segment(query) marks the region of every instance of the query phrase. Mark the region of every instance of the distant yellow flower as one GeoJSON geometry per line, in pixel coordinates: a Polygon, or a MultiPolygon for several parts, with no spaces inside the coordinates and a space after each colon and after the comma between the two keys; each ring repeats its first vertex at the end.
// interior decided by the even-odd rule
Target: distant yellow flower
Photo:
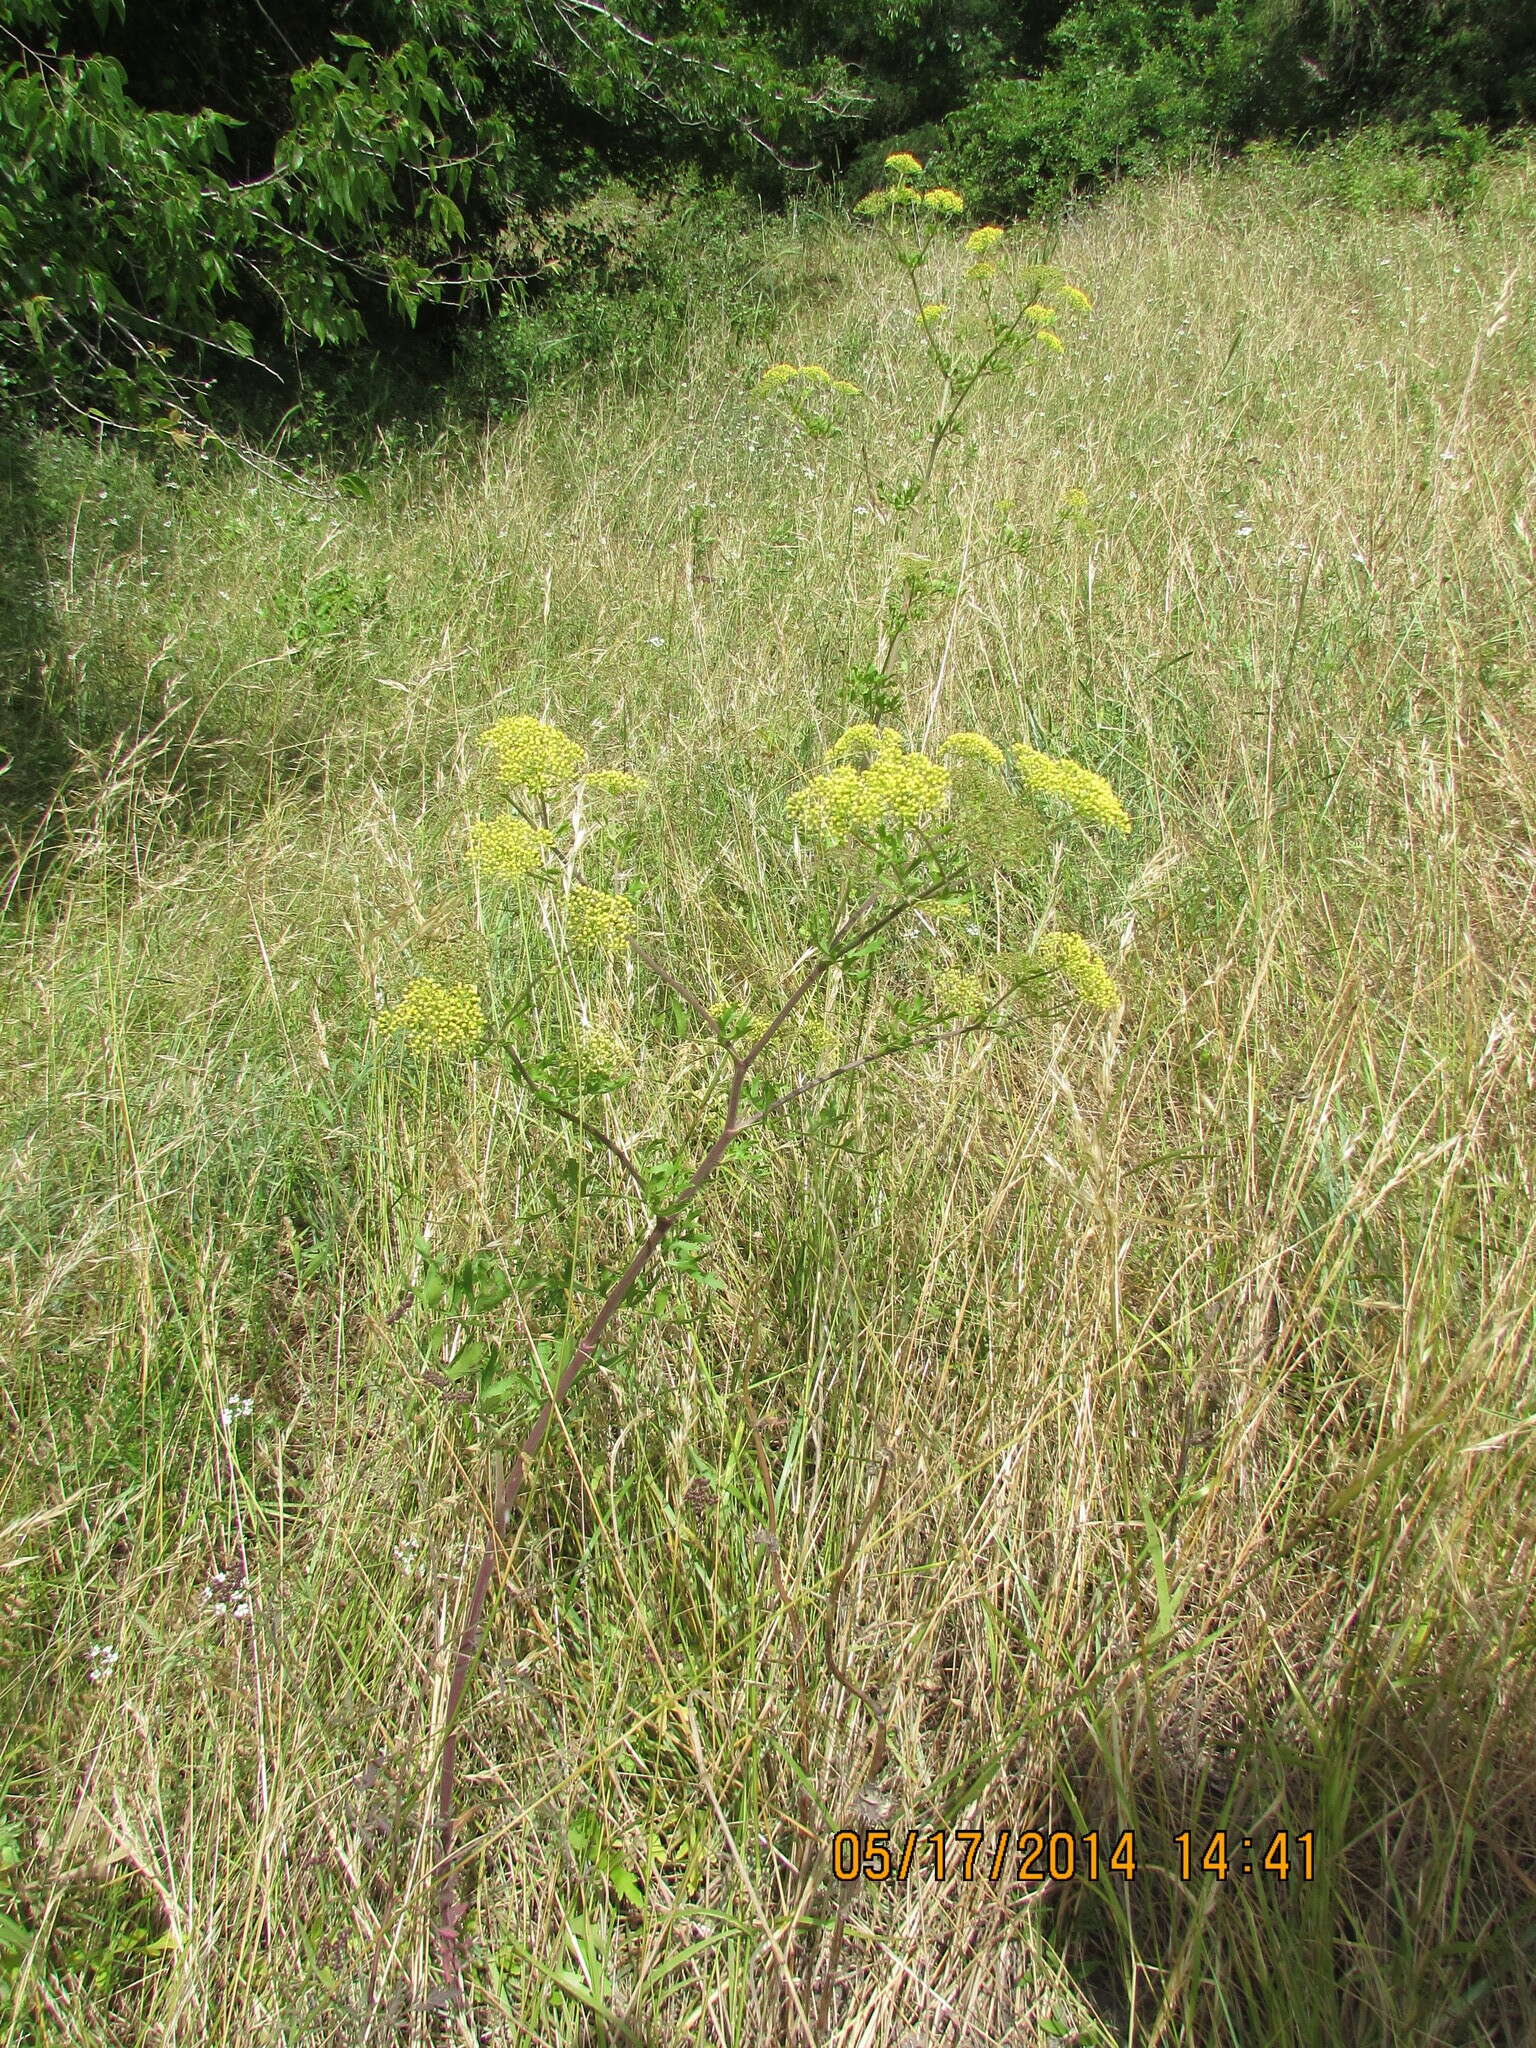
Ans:
{"type": "Polygon", "coordinates": [[[980,282],[989,281],[998,275],[998,266],[991,261],[981,260],[970,265],[964,274],[968,280],[980,282]]]}
{"type": "Polygon", "coordinates": [[[1025,317],[1037,326],[1047,326],[1058,318],[1056,308],[1042,302],[1037,301],[1027,305],[1024,309],[1025,317]]]}
{"type": "Polygon", "coordinates": [[[646,779],[623,770],[600,769],[588,772],[582,779],[584,788],[606,795],[615,796],[641,795],[648,787],[646,779]]]}
{"type": "Polygon", "coordinates": [[[571,887],[567,901],[567,931],[573,945],[598,951],[618,953],[623,950],[633,936],[638,921],[635,906],[623,897],[578,885],[571,887]]]}
{"type": "Polygon", "coordinates": [[[551,832],[531,825],[517,817],[509,815],[495,819],[477,821],[471,825],[465,860],[489,880],[522,881],[541,865],[543,852],[554,840],[551,832]]]}
{"type": "Polygon", "coordinates": [[[413,1050],[470,1053],[485,1037],[485,1019],[477,989],[470,983],[445,985],[429,977],[418,977],[408,984],[394,1009],[381,1012],[376,1020],[381,1029],[404,1033],[413,1050]]]}
{"type": "Polygon", "coordinates": [[[1120,1001],[1120,990],[1100,957],[1078,933],[1061,932],[1044,935],[1035,948],[1034,957],[1039,965],[1062,975],[1084,1003],[1102,1012],[1113,1010],[1120,1001]]]}
{"type": "Polygon", "coordinates": [[[1033,339],[1053,353],[1064,353],[1064,345],[1059,336],[1049,329],[1043,327],[1036,330],[1033,339]]]}
{"type": "Polygon", "coordinates": [[[1082,822],[1128,834],[1131,829],[1131,820],[1106,779],[1068,757],[1053,757],[1020,742],[1012,748],[1012,756],[1021,782],[1031,795],[1053,797],[1067,804],[1082,822]]]}
{"type": "Polygon", "coordinates": [[[932,982],[932,994],[941,1016],[960,1016],[973,1019],[984,1013],[989,1006],[989,998],[980,976],[949,968],[935,975],[932,982]]]}
{"type": "Polygon", "coordinates": [[[529,716],[502,717],[481,735],[482,742],[495,753],[498,776],[509,787],[522,788],[535,797],[548,798],[576,778],[586,750],[562,731],[529,716]]]}
{"type": "Polygon", "coordinates": [[[957,758],[981,761],[998,768],[1005,767],[1005,757],[1001,748],[985,735],[972,731],[960,731],[946,738],[939,749],[941,754],[950,754],[957,758]]]}
{"type": "Polygon", "coordinates": [[[1069,283],[1062,283],[1057,288],[1059,295],[1080,311],[1092,312],[1092,302],[1088,295],[1079,288],[1069,283]]]}
{"type": "Polygon", "coordinates": [[[853,210],[857,215],[870,216],[892,211],[899,207],[920,208],[922,204],[921,193],[913,186],[900,184],[871,192],[857,202],[853,210]]]}
{"type": "Polygon", "coordinates": [[[936,212],[948,215],[956,215],[964,212],[965,203],[962,195],[950,188],[936,187],[925,191],[922,196],[924,206],[936,212]]]}
{"type": "Polygon", "coordinates": [[[848,727],[828,748],[826,759],[831,765],[863,755],[878,758],[898,757],[905,752],[905,741],[899,731],[866,723],[848,727]]]}
{"type": "Polygon", "coordinates": [[[791,1023],[788,1034],[795,1053],[805,1064],[813,1065],[837,1049],[839,1042],[838,1035],[817,1017],[804,1017],[791,1023]]]}
{"type": "Polygon", "coordinates": [[[985,256],[1004,239],[1004,230],[998,225],[985,225],[975,229],[967,235],[964,246],[969,253],[978,256],[985,256]]]}
{"type": "Polygon", "coordinates": [[[923,168],[922,163],[908,152],[898,152],[888,155],[884,160],[884,167],[897,173],[901,176],[918,176],[923,168]]]}
{"type": "Polygon", "coordinates": [[[927,328],[931,328],[948,316],[948,306],[939,302],[930,302],[924,304],[914,316],[920,324],[927,328]]]}
{"type": "Polygon", "coordinates": [[[770,391],[783,389],[793,384],[810,384],[849,395],[862,396],[858,386],[844,380],[834,379],[829,371],[819,364],[796,365],[780,362],[764,372],[759,382],[759,389],[770,391]]]}
{"type": "Polygon", "coordinates": [[[577,1048],[582,1064],[613,1074],[635,1069],[636,1063],[633,1053],[624,1041],[612,1033],[598,1027],[583,1027],[578,1034],[577,1048]]]}

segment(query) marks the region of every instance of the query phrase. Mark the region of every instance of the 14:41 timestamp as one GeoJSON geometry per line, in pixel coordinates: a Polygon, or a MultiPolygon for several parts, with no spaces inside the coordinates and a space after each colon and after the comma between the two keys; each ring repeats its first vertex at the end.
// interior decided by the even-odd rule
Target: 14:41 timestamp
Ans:
{"type": "Polygon", "coordinates": [[[1308,1883],[1314,1876],[1314,1833],[1277,1830],[1266,1842],[1263,1837],[1236,1837],[1221,1829],[1209,1837],[1202,1854],[1195,1838],[1188,1832],[1175,1836],[1181,1879],[1186,1883],[1204,1873],[1218,1880],[1267,1874],[1283,1882],[1295,1878],[1308,1883]]]}

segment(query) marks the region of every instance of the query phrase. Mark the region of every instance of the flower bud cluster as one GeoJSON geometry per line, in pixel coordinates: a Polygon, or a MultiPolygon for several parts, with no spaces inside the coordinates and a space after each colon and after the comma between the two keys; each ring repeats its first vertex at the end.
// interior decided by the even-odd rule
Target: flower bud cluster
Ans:
{"type": "Polygon", "coordinates": [[[1101,1012],[1113,1010],[1120,1001],[1120,990],[1101,958],[1079,934],[1068,932],[1046,934],[1035,947],[1034,956],[1036,963],[1063,976],[1086,1005],[1101,1012]]]}
{"type": "Polygon", "coordinates": [[[1016,771],[1025,789],[1034,797],[1053,797],[1065,803],[1082,822],[1128,834],[1131,829],[1131,820],[1106,779],[1069,758],[1051,756],[1020,742],[1011,749],[1016,771]]]}
{"type": "Polygon", "coordinates": [[[403,1032],[415,1051],[471,1052],[484,1039],[486,1027],[479,994],[472,983],[445,985],[427,976],[411,980],[394,1009],[381,1013],[378,1022],[384,1030],[403,1032]]]}
{"type": "Polygon", "coordinates": [[[576,779],[585,756],[585,748],[563,732],[529,715],[502,717],[481,735],[482,742],[494,752],[498,776],[507,787],[520,789],[537,798],[549,798],[576,779]]]}
{"type": "Polygon", "coordinates": [[[523,881],[542,865],[544,852],[553,842],[553,833],[510,814],[495,819],[477,821],[471,825],[465,858],[468,864],[486,879],[513,882],[523,881]]]}

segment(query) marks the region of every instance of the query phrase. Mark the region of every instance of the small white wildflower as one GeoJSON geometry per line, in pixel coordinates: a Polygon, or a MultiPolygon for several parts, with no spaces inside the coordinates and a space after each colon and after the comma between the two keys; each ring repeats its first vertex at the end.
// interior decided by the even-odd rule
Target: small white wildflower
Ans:
{"type": "Polygon", "coordinates": [[[103,1643],[91,1644],[89,1651],[89,1682],[100,1683],[110,1676],[119,1661],[120,1653],[115,1646],[103,1643]]]}
{"type": "Polygon", "coordinates": [[[661,647],[665,645],[664,637],[659,635],[653,635],[648,637],[647,644],[653,647],[661,647]]]}
{"type": "Polygon", "coordinates": [[[229,1428],[233,1423],[250,1417],[253,1410],[252,1397],[240,1396],[234,1398],[221,1409],[221,1420],[224,1427],[229,1428]]]}
{"type": "Polygon", "coordinates": [[[420,1540],[415,1538],[405,1538],[394,1547],[393,1555],[399,1570],[403,1576],[409,1577],[414,1575],[419,1568],[420,1540]]]}

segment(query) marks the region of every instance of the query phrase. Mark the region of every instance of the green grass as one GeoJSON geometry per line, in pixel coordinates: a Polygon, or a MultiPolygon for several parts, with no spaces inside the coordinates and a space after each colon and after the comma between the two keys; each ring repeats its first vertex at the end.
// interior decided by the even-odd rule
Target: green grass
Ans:
{"type": "MultiPolygon", "coordinates": [[[[752,312],[704,289],[672,377],[627,392],[594,376],[546,391],[518,421],[369,471],[367,496],[236,468],[181,482],[153,558],[86,491],[54,557],[52,713],[94,744],[52,814],[57,856],[4,928],[3,1671],[2,1906],[26,1932],[0,1953],[7,2044],[752,2043],[1521,2044],[1536,2026],[1533,1566],[1533,895],[1536,873],[1532,172],[1511,165],[1468,220],[1340,217],[1287,166],[1164,182],[1070,223],[1056,254],[1097,301],[1058,368],[987,399],[930,509],[899,539],[869,482],[903,463],[926,386],[902,285],[870,239],[813,219],[765,231],[752,312]],[[898,545],[959,584],[917,628],[900,681],[914,738],[968,726],[1074,753],[1116,783],[1136,832],[997,897],[998,937],[1076,922],[1119,964],[1124,1011],[1043,1021],[1024,1047],[952,1047],[850,1097],[843,1149],[787,1128],[703,1203],[720,1280],[591,1376],[533,1475],[460,1751],[474,2014],[435,2014],[429,1951],[433,1765],[458,1614],[507,1442],[437,1397],[402,1299],[420,1231],[454,1257],[491,1246],[523,1277],[574,1251],[576,1292],[639,1222],[492,1068],[424,1079],[369,1029],[409,973],[483,955],[452,835],[483,792],[475,733],[501,710],[547,714],[656,785],[637,850],[656,945],[722,995],[766,990],[797,952],[784,795],[850,714],[842,676],[868,654],[898,545]],[[792,1927],[800,1827],[839,1828],[863,1793],[908,1827],[1136,1831],[1135,1881],[1047,1888],[946,1879],[816,1890],[792,1927]],[[1175,1835],[1314,1833],[1314,1881],[1179,1879],[1175,1835]],[[752,384],[778,358],[820,360],[870,393],[848,436],[807,441],[752,384]]],[[[589,1014],[640,1050],[618,1123],[633,1138],[689,1131],[707,1062],[619,970],[587,988],[589,1014]]]]}

